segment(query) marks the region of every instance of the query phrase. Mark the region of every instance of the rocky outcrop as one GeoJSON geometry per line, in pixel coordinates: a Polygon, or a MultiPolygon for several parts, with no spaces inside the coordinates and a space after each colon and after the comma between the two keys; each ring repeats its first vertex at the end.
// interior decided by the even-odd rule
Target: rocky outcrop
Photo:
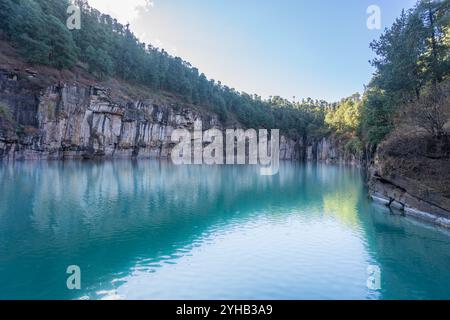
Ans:
{"type": "Polygon", "coordinates": [[[369,167],[369,188],[371,196],[374,200],[397,210],[403,214],[413,216],[445,227],[450,228],[450,196],[448,183],[450,179],[450,169],[448,156],[441,152],[439,157],[436,153],[430,154],[430,146],[432,141],[424,137],[410,137],[403,139],[389,139],[379,146],[374,160],[369,167]]]}
{"type": "MultiPolygon", "coordinates": [[[[170,140],[174,128],[194,129],[195,123],[201,122],[204,130],[214,127],[223,128],[217,115],[198,111],[188,107],[182,107],[159,98],[134,99],[112,94],[109,89],[84,84],[63,82],[46,87],[31,85],[29,79],[22,79],[18,74],[8,71],[0,71],[0,101],[10,114],[15,123],[15,129],[0,124],[0,159],[22,160],[27,159],[110,158],[167,158],[173,145],[170,140]]],[[[281,159],[288,160],[300,159],[299,143],[281,136],[280,149],[281,159]]]]}

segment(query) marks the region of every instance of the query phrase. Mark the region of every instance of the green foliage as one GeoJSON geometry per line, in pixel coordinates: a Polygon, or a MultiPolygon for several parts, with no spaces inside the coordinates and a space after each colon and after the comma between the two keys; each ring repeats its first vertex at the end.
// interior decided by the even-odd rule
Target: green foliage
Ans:
{"type": "Polygon", "coordinates": [[[421,57],[420,65],[421,63],[424,67],[424,73],[427,81],[434,83],[441,83],[449,73],[450,67],[450,45],[447,38],[448,36],[447,32],[450,26],[450,0],[441,0],[437,1],[423,0],[418,3],[415,13],[424,26],[426,46],[425,51],[421,57]]]}
{"type": "Polygon", "coordinates": [[[90,72],[97,75],[98,77],[102,79],[113,74],[113,70],[114,66],[110,56],[102,49],[96,49],[90,45],[86,50],[85,57],[85,61],[88,63],[90,72]]]}
{"type": "MultiPolygon", "coordinates": [[[[61,20],[53,15],[45,13],[40,5],[44,1],[29,0],[2,0],[0,7],[1,11],[0,15],[1,27],[18,47],[20,53],[30,62],[50,65],[60,69],[72,67],[76,62],[77,57],[75,44],[69,31],[61,20]]],[[[54,3],[67,8],[69,2],[62,0],[54,3]]]]}
{"type": "Polygon", "coordinates": [[[450,76],[450,44],[448,37],[450,22],[450,0],[439,1],[435,0],[421,0],[414,8],[407,12],[403,12],[401,16],[397,19],[391,28],[387,29],[378,41],[374,41],[371,45],[378,57],[371,62],[376,68],[376,73],[365,94],[360,134],[366,142],[376,145],[394,128],[394,119],[401,110],[405,109],[405,105],[415,105],[421,98],[422,89],[430,85],[435,87],[450,76]]]}
{"type": "Polygon", "coordinates": [[[362,115],[362,110],[363,106],[361,98],[359,94],[355,94],[350,97],[341,100],[339,104],[326,110],[325,115],[325,124],[340,137],[343,142],[344,148],[345,151],[351,154],[357,155],[361,153],[363,149],[363,143],[358,135],[361,127],[362,115]]]}
{"type": "Polygon", "coordinates": [[[395,22],[391,28],[387,29],[378,41],[374,41],[371,45],[378,57],[371,62],[377,69],[372,85],[386,91],[398,102],[407,102],[420,95],[420,90],[428,81],[440,82],[449,71],[450,65],[449,54],[450,48],[446,38],[446,34],[449,24],[450,0],[439,1],[423,0],[418,2],[417,6],[409,11],[403,13],[395,22]]]}
{"type": "Polygon", "coordinates": [[[335,108],[330,109],[326,114],[325,119],[325,123],[329,125],[333,130],[340,134],[351,133],[355,133],[358,128],[360,124],[361,116],[360,112],[361,108],[361,100],[359,94],[356,94],[351,97],[342,100],[340,104],[335,108]]]}
{"type": "Polygon", "coordinates": [[[422,84],[422,68],[418,62],[425,49],[425,33],[423,24],[416,14],[402,12],[402,15],[394,22],[393,26],[384,33],[378,41],[372,42],[371,47],[378,57],[371,62],[378,69],[372,82],[375,86],[392,93],[398,100],[407,99],[413,94],[415,94],[419,91],[422,84]]]}
{"type": "Polygon", "coordinates": [[[48,33],[45,40],[46,44],[50,47],[50,50],[48,56],[49,63],[50,65],[60,69],[69,68],[75,64],[77,60],[77,51],[75,47],[75,44],[69,31],[65,25],[57,18],[53,16],[49,16],[47,22],[47,31],[48,33]]]}
{"type": "Polygon", "coordinates": [[[394,105],[387,95],[382,92],[378,89],[372,88],[365,94],[363,106],[361,111],[362,117],[360,133],[364,141],[373,145],[378,145],[383,140],[385,136],[391,132],[394,127],[393,122],[395,110],[394,105]]]}

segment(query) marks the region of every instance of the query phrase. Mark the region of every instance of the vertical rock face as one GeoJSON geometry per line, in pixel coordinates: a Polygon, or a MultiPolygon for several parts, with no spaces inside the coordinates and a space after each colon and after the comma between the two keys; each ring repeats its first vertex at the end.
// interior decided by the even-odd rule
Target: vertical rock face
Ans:
{"type": "MultiPolygon", "coordinates": [[[[28,86],[7,72],[0,72],[0,101],[14,119],[16,130],[9,129],[0,123],[0,159],[54,159],[102,157],[111,158],[167,158],[173,145],[171,135],[174,129],[179,128],[193,130],[195,123],[201,122],[204,130],[215,127],[224,129],[216,115],[201,113],[188,108],[176,108],[158,99],[137,100],[112,98],[107,89],[77,84],[62,83],[38,90],[28,86]]],[[[281,159],[288,160],[300,159],[299,144],[282,136],[280,143],[281,159]]]]}
{"type": "Polygon", "coordinates": [[[186,125],[195,120],[195,114],[176,114],[172,109],[155,104],[152,100],[129,102],[124,105],[119,105],[111,100],[103,89],[97,88],[85,88],[77,86],[64,86],[60,88],[49,88],[40,101],[37,114],[38,120],[38,127],[41,132],[37,148],[57,158],[66,157],[167,157],[171,133],[174,127],[181,124],[179,119],[184,119],[186,125]]]}
{"type": "Polygon", "coordinates": [[[285,160],[300,160],[302,159],[301,154],[301,145],[296,141],[288,139],[284,136],[280,136],[280,159],[285,160]]]}
{"type": "Polygon", "coordinates": [[[304,151],[304,156],[305,160],[312,162],[318,162],[333,163],[354,165],[359,166],[362,162],[361,158],[346,152],[343,150],[341,142],[335,138],[331,136],[320,139],[316,139],[306,142],[302,148],[304,151]]]}

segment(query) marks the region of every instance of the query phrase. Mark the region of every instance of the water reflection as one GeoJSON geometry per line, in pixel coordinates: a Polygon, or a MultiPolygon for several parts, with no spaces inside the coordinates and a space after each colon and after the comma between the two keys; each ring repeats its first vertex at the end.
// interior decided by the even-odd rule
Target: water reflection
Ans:
{"type": "Polygon", "coordinates": [[[450,271],[450,237],[444,232],[401,217],[391,215],[368,201],[359,171],[351,168],[321,165],[317,166],[286,163],[282,165],[279,176],[261,177],[256,167],[237,166],[231,167],[175,166],[162,162],[139,162],[119,161],[102,163],[88,162],[48,162],[3,164],[0,170],[0,298],[121,298],[192,298],[307,299],[424,298],[449,297],[450,271]],[[66,267],[73,264],[80,265],[82,272],[82,291],[77,293],[66,289],[66,267]],[[382,290],[373,293],[366,288],[367,268],[371,264],[380,265],[382,272],[382,290]]]}

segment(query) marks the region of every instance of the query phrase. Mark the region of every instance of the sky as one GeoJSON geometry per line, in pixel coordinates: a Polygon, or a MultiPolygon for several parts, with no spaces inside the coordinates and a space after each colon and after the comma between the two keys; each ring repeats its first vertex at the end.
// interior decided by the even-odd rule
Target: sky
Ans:
{"type": "Polygon", "coordinates": [[[89,0],[91,6],[111,15],[123,23],[130,22],[132,31],[143,41],[164,49],[173,55],[179,56],[196,67],[207,76],[239,91],[258,94],[265,98],[278,95],[291,100],[305,98],[322,99],[332,102],[364,90],[374,71],[369,62],[374,56],[369,46],[371,41],[379,38],[383,30],[370,30],[367,26],[368,15],[367,8],[376,4],[381,10],[381,29],[389,27],[400,14],[403,8],[408,9],[414,6],[416,0],[231,0],[89,0]]]}

